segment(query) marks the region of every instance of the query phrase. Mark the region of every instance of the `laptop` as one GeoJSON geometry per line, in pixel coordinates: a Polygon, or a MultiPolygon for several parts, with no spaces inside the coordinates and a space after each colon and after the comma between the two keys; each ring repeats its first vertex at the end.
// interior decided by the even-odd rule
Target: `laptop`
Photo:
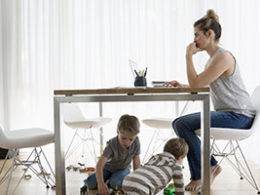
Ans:
{"type": "Polygon", "coordinates": [[[165,87],[164,84],[166,81],[152,81],[152,86],[155,87],[165,87]]]}

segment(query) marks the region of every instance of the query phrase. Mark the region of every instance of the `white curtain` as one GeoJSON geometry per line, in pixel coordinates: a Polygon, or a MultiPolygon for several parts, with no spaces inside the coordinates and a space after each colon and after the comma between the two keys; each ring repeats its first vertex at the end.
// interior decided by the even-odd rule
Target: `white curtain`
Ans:
{"type": "MultiPolygon", "coordinates": [[[[147,79],[149,84],[153,80],[169,80],[176,79],[182,82],[187,82],[185,71],[185,46],[193,40],[193,22],[203,16],[209,8],[214,9],[219,16],[223,29],[221,43],[223,47],[233,52],[239,63],[242,75],[248,90],[250,94],[259,82],[258,75],[260,71],[258,56],[260,17],[258,10],[260,3],[256,0],[242,1],[232,0],[228,1],[222,0],[217,1],[197,0],[82,0],[1,0],[0,7],[1,12],[0,29],[0,78],[0,107],[0,121],[6,128],[11,129],[24,127],[39,126],[53,129],[53,89],[101,88],[133,85],[133,77],[129,67],[128,59],[132,59],[142,68],[148,67],[147,79]]],[[[114,122],[105,133],[106,139],[111,137],[111,131],[115,131],[115,125],[119,116],[124,113],[136,114],[141,118],[153,116],[174,117],[174,105],[167,103],[156,103],[151,110],[150,103],[136,103],[135,106],[118,104],[106,105],[104,111],[106,115],[114,118],[114,122]]],[[[207,54],[201,53],[195,57],[196,66],[198,71],[202,70],[207,59],[207,54]]],[[[87,115],[97,114],[96,107],[89,104],[87,115]]],[[[260,164],[260,152],[255,151],[251,158],[260,164]]],[[[260,130],[249,141],[257,143],[260,134],[260,130]]],[[[245,148],[252,150],[251,145],[245,143],[245,148]]]]}
{"type": "MultiPolygon", "coordinates": [[[[2,20],[0,20],[0,108],[3,108],[1,109],[0,110],[0,124],[1,122],[3,127],[4,125],[4,110],[3,112],[4,104],[4,100],[3,91],[4,93],[3,86],[3,63],[2,52],[3,54],[2,49],[2,20]]],[[[0,5],[0,10],[2,10],[1,6],[1,2],[0,5]]]]}

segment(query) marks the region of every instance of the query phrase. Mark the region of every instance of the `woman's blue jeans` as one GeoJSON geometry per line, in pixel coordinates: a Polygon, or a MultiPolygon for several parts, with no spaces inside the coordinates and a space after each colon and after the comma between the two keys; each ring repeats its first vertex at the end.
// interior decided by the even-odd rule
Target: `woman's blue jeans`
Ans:
{"type": "MultiPolygon", "coordinates": [[[[111,172],[105,169],[103,169],[103,176],[105,183],[108,179],[109,180],[108,187],[110,187],[114,189],[117,188],[122,188],[122,184],[124,177],[130,173],[130,170],[126,168],[127,169],[116,170],[118,171],[112,172],[111,172]]],[[[97,189],[98,187],[96,176],[96,173],[91,174],[88,178],[84,180],[85,185],[87,185],[88,189],[97,189]]]]}
{"type": "MultiPolygon", "coordinates": [[[[187,143],[189,147],[189,151],[187,156],[191,175],[191,180],[196,180],[201,179],[201,143],[199,137],[196,135],[195,130],[200,129],[200,119],[201,121],[200,113],[196,113],[187,115],[178,118],[173,121],[172,126],[175,132],[179,137],[184,138],[187,143]]],[[[211,123],[211,127],[229,128],[244,129],[249,129],[251,126],[254,119],[253,117],[249,117],[244,115],[233,112],[215,111],[210,111],[211,123]]],[[[211,166],[216,166],[217,162],[215,158],[211,156],[211,166]]]]}

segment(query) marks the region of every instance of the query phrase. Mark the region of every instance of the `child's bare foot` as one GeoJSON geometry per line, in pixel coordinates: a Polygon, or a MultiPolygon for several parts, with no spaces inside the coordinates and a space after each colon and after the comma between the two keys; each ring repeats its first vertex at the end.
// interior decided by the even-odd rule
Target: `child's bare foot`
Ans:
{"type": "MultiPolygon", "coordinates": [[[[191,180],[189,184],[185,186],[185,190],[188,191],[195,191],[200,190],[201,184],[201,180],[191,180]]],[[[214,165],[216,166],[211,167],[211,185],[215,179],[217,175],[219,175],[222,170],[222,168],[218,165],[214,165]]]]}
{"type": "Polygon", "coordinates": [[[213,183],[217,175],[219,175],[222,170],[222,169],[218,164],[212,167],[211,168],[211,185],[213,183]]]}
{"type": "Polygon", "coordinates": [[[195,191],[200,190],[201,184],[201,180],[191,180],[189,184],[185,186],[185,190],[188,191],[195,191]]]}

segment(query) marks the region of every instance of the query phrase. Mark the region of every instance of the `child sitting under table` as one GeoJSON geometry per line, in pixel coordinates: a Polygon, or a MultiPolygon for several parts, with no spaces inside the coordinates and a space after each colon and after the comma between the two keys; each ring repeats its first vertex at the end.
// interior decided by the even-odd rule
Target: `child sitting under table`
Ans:
{"type": "Polygon", "coordinates": [[[89,176],[84,182],[86,187],[91,190],[96,189],[98,190],[98,194],[103,195],[109,194],[109,187],[114,189],[118,188],[121,189],[123,180],[126,175],[130,173],[131,163],[133,159],[133,168],[134,170],[140,167],[140,156],[139,158],[140,150],[140,144],[139,139],[136,135],[139,133],[140,123],[137,117],[127,114],[120,117],[117,127],[117,136],[113,138],[108,141],[103,153],[96,165],[96,172],[89,176]]]}

